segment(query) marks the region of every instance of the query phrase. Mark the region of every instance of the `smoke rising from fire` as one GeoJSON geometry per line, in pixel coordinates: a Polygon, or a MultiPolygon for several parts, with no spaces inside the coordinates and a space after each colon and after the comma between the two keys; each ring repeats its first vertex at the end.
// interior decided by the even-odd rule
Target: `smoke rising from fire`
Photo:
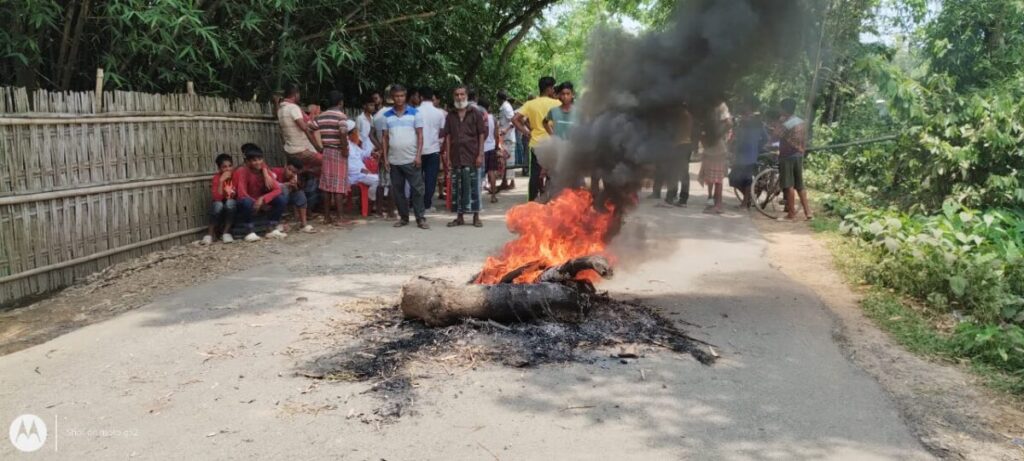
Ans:
{"type": "Polygon", "coordinates": [[[585,90],[576,107],[578,120],[569,142],[552,142],[538,148],[538,158],[551,169],[556,190],[577,185],[581,177],[595,170],[603,179],[604,190],[597,202],[611,201],[618,206],[625,204],[640,187],[643,177],[651,175],[646,169],[663,155],[672,155],[677,140],[681,110],[687,103],[696,120],[709,119],[717,98],[734,88],[737,81],[762,65],[800,51],[800,30],[804,24],[799,0],[696,0],[679,2],[668,26],[662,31],[633,36],[619,29],[599,28],[591,36],[585,90]]]}

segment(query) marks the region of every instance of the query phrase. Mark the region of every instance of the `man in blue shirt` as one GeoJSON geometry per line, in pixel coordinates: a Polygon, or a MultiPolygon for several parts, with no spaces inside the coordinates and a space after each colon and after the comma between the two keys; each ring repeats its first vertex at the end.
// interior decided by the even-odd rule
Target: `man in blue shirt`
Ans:
{"type": "Polygon", "coordinates": [[[757,102],[749,99],[741,102],[739,122],[735,134],[735,157],[729,173],[729,184],[740,192],[743,198],[741,207],[751,207],[750,188],[757,165],[759,155],[762,149],[768,142],[768,135],[761,117],[754,112],[757,102]]]}
{"type": "Polygon", "coordinates": [[[393,196],[401,219],[393,227],[402,227],[409,224],[409,200],[411,200],[416,219],[417,226],[422,229],[429,229],[425,217],[424,196],[425,188],[422,172],[423,130],[424,122],[422,117],[416,109],[406,104],[406,89],[400,85],[392,85],[391,96],[395,105],[383,113],[384,127],[382,145],[383,163],[389,166],[393,196]],[[407,198],[404,193],[406,182],[411,186],[411,197],[407,198]]]}

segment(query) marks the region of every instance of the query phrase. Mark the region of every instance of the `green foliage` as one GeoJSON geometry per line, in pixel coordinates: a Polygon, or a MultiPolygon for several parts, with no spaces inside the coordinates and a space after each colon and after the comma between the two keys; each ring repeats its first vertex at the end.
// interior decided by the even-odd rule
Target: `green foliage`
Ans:
{"type": "Polygon", "coordinates": [[[904,293],[929,302],[932,307],[941,311],[958,311],[974,320],[985,323],[1006,322],[1024,324],[1024,215],[1011,211],[991,210],[983,212],[965,209],[951,201],[946,203],[943,213],[935,216],[908,215],[896,212],[864,211],[848,215],[838,229],[843,233],[857,237],[871,245],[877,263],[867,270],[865,276],[869,282],[899,290],[904,293]]]}
{"type": "Polygon", "coordinates": [[[428,84],[440,90],[462,82],[473,83],[486,92],[505,84],[509,78],[500,55],[516,51],[511,38],[557,0],[306,0],[160,0],[11,0],[0,3],[0,84],[61,89],[91,89],[95,68],[104,67],[108,87],[157,92],[181,91],[189,80],[203,93],[266,99],[286,81],[299,81],[312,98],[338,87],[350,95],[396,82],[414,86],[428,84]]]}
{"type": "Polygon", "coordinates": [[[857,267],[856,275],[871,284],[891,289],[919,300],[932,313],[954,316],[958,323],[950,341],[949,354],[970,357],[980,363],[1024,377],[1024,328],[1024,214],[1005,210],[977,211],[963,208],[954,201],[944,203],[942,214],[932,216],[910,215],[894,211],[860,211],[847,216],[839,226],[838,231],[861,240],[860,251],[868,262],[857,267]]]}
{"type": "Polygon", "coordinates": [[[925,28],[925,39],[921,46],[931,59],[932,66],[935,71],[955,77],[958,89],[984,87],[1014,76],[1024,55],[1024,29],[1020,28],[1024,21],[1024,3],[1016,0],[945,0],[942,4],[942,12],[925,28]]]}

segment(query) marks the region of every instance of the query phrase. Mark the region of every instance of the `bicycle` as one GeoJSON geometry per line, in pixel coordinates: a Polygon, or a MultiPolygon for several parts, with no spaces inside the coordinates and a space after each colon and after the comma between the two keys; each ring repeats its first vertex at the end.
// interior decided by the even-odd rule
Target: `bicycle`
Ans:
{"type": "MultiPolygon", "coordinates": [[[[780,175],[778,165],[778,152],[768,152],[761,154],[758,158],[758,167],[748,190],[748,194],[751,198],[751,206],[768,218],[777,219],[783,210],[779,199],[783,193],[780,182],[780,175]]],[[[739,188],[734,188],[735,197],[742,203],[743,198],[739,188]]]]}

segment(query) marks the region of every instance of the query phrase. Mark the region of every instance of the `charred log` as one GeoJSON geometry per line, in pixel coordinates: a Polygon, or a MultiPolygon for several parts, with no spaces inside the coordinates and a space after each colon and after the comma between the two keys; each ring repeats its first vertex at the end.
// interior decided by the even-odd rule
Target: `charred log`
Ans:
{"type": "Polygon", "coordinates": [[[430,326],[445,326],[457,323],[466,318],[492,320],[505,323],[529,321],[542,318],[568,322],[579,322],[591,308],[591,303],[588,295],[573,287],[556,283],[511,284],[485,285],[480,284],[458,285],[442,280],[420,277],[404,285],[401,294],[400,308],[407,318],[420,319],[430,326]]]}
{"type": "Polygon", "coordinates": [[[602,277],[607,278],[611,276],[613,272],[608,260],[602,256],[592,255],[571,260],[560,265],[546,269],[540,276],[539,281],[541,282],[564,283],[575,280],[577,275],[581,272],[587,270],[592,270],[602,277]]]}

